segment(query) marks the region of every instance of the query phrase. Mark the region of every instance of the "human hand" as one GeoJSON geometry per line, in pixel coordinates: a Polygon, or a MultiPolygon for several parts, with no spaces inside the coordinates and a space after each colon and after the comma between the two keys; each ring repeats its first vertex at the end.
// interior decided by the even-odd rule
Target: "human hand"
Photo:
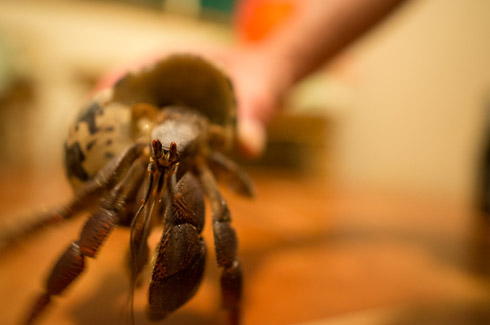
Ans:
{"type": "Polygon", "coordinates": [[[289,80],[286,74],[286,70],[278,61],[272,63],[265,52],[251,47],[240,47],[226,53],[220,57],[233,81],[238,105],[238,138],[239,148],[242,153],[247,156],[253,158],[260,156],[265,149],[267,137],[267,127],[276,114],[281,105],[282,100],[290,85],[289,80]]]}

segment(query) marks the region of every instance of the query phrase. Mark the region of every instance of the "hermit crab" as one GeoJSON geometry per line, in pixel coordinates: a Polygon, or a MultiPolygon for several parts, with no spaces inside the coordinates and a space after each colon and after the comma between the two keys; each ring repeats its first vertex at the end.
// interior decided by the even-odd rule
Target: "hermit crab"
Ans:
{"type": "Polygon", "coordinates": [[[110,89],[99,94],[83,109],[70,129],[65,145],[65,165],[68,178],[75,191],[73,199],[61,208],[38,216],[35,222],[18,231],[24,234],[38,230],[47,225],[61,222],[87,211],[89,215],[77,239],[73,241],[55,264],[46,281],[44,293],[40,294],[26,314],[25,323],[33,323],[49,303],[52,296],[59,295],[83,272],[85,258],[95,258],[104,241],[117,225],[130,226],[129,261],[132,286],[136,281],[143,268],[150,261],[151,251],[147,239],[152,229],[163,228],[161,239],[155,251],[154,263],[148,295],[148,317],[152,320],[160,320],[187,302],[197,291],[204,272],[206,246],[201,234],[204,224],[204,196],[208,199],[211,209],[217,263],[221,270],[221,289],[224,308],[229,312],[231,323],[238,323],[242,285],[242,272],[237,256],[237,240],[227,204],[218,188],[216,180],[226,182],[237,194],[252,197],[254,188],[247,175],[222,153],[233,144],[236,113],[236,106],[232,84],[220,68],[197,56],[186,54],[176,54],[165,58],[143,70],[126,74],[110,89]]]}

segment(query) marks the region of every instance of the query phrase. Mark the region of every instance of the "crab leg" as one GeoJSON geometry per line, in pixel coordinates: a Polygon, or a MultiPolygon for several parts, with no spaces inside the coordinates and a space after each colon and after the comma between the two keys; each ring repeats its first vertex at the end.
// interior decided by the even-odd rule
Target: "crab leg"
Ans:
{"type": "Polygon", "coordinates": [[[99,248],[117,224],[120,217],[125,211],[129,193],[133,192],[134,187],[140,186],[145,172],[145,165],[142,160],[137,160],[131,167],[122,181],[115,186],[101,201],[100,207],[97,212],[91,215],[85,224],[78,240],[71,243],[67,249],[59,259],[48,277],[46,284],[45,292],[38,297],[31,309],[25,320],[25,324],[31,324],[45,308],[49,303],[52,295],[58,295],[62,293],[68,285],[80,275],[84,268],[85,261],[85,257],[95,258],[99,248]]]}
{"type": "Polygon", "coordinates": [[[230,312],[230,324],[238,324],[240,321],[240,306],[242,294],[242,272],[240,264],[237,258],[237,252],[238,244],[235,231],[231,225],[231,216],[226,202],[220,193],[213,175],[207,167],[202,166],[199,171],[199,178],[206,195],[210,200],[213,217],[213,227],[216,255],[218,266],[222,268],[221,280],[222,300],[222,306],[230,312]]]}
{"type": "Polygon", "coordinates": [[[167,186],[169,203],[165,213],[165,226],[160,243],[149,289],[149,319],[154,320],[159,320],[185,303],[194,295],[198,288],[202,278],[205,264],[206,246],[200,234],[204,223],[204,205],[203,194],[199,184],[191,173],[186,173],[175,186],[175,174],[173,174],[167,186]]]}
{"type": "Polygon", "coordinates": [[[247,174],[234,162],[219,152],[213,152],[207,157],[207,162],[209,167],[218,181],[224,183],[237,194],[250,198],[254,196],[255,191],[253,183],[247,174]]]}
{"type": "Polygon", "coordinates": [[[68,219],[92,206],[104,191],[108,188],[114,185],[117,179],[126,172],[137,158],[141,155],[143,148],[142,144],[138,143],[128,148],[121,154],[104,167],[97,175],[82,186],[77,192],[73,199],[64,206],[59,209],[31,217],[30,220],[23,224],[10,227],[6,225],[1,227],[2,231],[0,234],[0,249],[5,248],[17,241],[47,226],[58,223],[68,219]]]}

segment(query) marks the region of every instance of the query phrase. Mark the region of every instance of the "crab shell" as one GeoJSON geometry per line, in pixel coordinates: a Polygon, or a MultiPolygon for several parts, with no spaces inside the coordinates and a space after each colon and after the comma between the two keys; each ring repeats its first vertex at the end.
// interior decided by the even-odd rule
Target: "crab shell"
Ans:
{"type": "Polygon", "coordinates": [[[138,72],[129,72],[110,89],[96,95],[91,103],[82,110],[69,130],[65,146],[65,164],[67,175],[71,184],[75,189],[91,178],[112,159],[128,146],[144,136],[148,136],[152,121],[136,118],[134,108],[138,106],[150,105],[163,110],[167,107],[173,105],[185,106],[196,110],[209,119],[210,123],[223,134],[226,148],[233,142],[236,119],[236,103],[231,81],[219,67],[200,57],[187,54],[176,54],[166,57],[153,65],[138,72]]]}

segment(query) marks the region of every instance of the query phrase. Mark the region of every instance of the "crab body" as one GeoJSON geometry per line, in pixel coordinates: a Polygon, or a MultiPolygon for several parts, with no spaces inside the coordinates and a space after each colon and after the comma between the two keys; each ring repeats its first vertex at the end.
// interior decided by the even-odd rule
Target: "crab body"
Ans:
{"type": "Polygon", "coordinates": [[[71,127],[65,145],[65,164],[67,175],[75,191],[75,197],[61,208],[40,216],[37,222],[23,231],[28,233],[48,225],[68,219],[84,211],[91,213],[77,240],[73,241],[56,263],[47,280],[45,290],[37,299],[27,315],[25,323],[32,323],[49,303],[52,296],[62,293],[83,271],[85,258],[95,258],[105,239],[117,225],[130,225],[130,281],[133,288],[142,269],[149,261],[150,250],[147,239],[152,229],[163,226],[162,237],[157,249],[149,291],[149,319],[159,320],[189,300],[197,290],[203,274],[206,248],[201,232],[204,225],[204,197],[208,198],[211,206],[217,263],[222,270],[221,285],[224,309],[229,310],[231,323],[238,323],[242,281],[240,264],[237,258],[237,238],[232,227],[229,209],[214,180],[225,180],[238,194],[253,196],[253,187],[247,176],[238,166],[221,154],[233,141],[235,118],[235,102],[231,82],[221,70],[201,58],[189,55],[175,55],[160,61],[151,67],[139,72],[127,74],[111,89],[99,95],[83,109],[71,127]]]}
{"type": "Polygon", "coordinates": [[[118,81],[113,88],[97,94],[93,100],[82,109],[70,129],[65,144],[65,166],[68,179],[75,189],[94,176],[112,159],[119,154],[132,143],[147,135],[155,124],[156,113],[147,111],[152,109],[167,110],[173,105],[184,105],[205,117],[214,127],[214,131],[218,133],[218,142],[223,142],[223,148],[214,148],[220,150],[229,148],[233,140],[236,114],[236,104],[231,81],[221,70],[196,56],[188,55],[174,55],[142,71],[129,73],[118,81]]]}

